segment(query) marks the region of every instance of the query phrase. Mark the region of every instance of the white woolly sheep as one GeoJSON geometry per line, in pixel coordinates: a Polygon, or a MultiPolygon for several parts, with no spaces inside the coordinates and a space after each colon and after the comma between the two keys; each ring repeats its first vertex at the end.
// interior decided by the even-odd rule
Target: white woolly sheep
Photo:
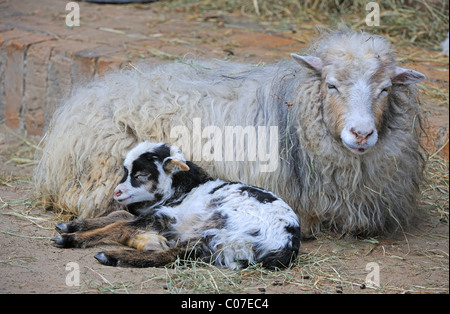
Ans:
{"type": "Polygon", "coordinates": [[[142,142],[127,154],[124,163],[124,175],[114,194],[115,200],[124,205],[128,205],[137,216],[133,216],[127,213],[114,212],[112,216],[80,220],[59,224],[55,227],[62,235],[53,239],[53,244],[59,247],[81,247],[92,246],[103,241],[113,240],[138,249],[138,251],[118,251],[102,252],[94,256],[100,263],[111,266],[129,266],[140,267],[163,266],[181,257],[199,258],[220,266],[235,269],[258,263],[267,268],[283,268],[288,266],[290,262],[298,253],[300,246],[300,227],[297,216],[285,202],[269,192],[259,188],[240,183],[213,179],[194,163],[187,161],[178,147],[160,143],[142,142]]]}
{"type": "MultiPolygon", "coordinates": [[[[198,62],[170,63],[139,71],[132,70],[113,73],[80,88],[55,113],[46,137],[42,157],[36,169],[36,189],[51,203],[84,217],[98,217],[118,208],[112,197],[114,188],[122,174],[121,163],[127,151],[140,141],[166,142],[180,146],[188,159],[193,160],[213,176],[232,181],[239,181],[270,190],[285,200],[299,215],[304,236],[329,227],[337,232],[370,235],[393,231],[400,226],[407,226],[415,213],[424,164],[418,141],[421,131],[417,92],[412,85],[426,78],[422,74],[396,66],[392,47],[383,36],[344,29],[324,33],[321,38],[312,44],[306,56],[292,55],[293,59],[266,66],[256,66],[226,62],[198,62]],[[221,136],[229,127],[241,127],[248,139],[241,135],[231,146],[243,145],[241,150],[248,158],[217,158],[223,146],[229,146],[230,138],[222,147],[221,136]],[[255,160],[254,134],[259,142],[257,151],[260,157],[267,153],[267,145],[276,143],[276,160],[255,160]],[[193,131],[193,138],[184,137],[185,131],[193,131]],[[200,132],[202,138],[195,137],[200,132]],[[274,126],[278,133],[273,134],[274,126]]],[[[225,157],[234,156],[225,151],[225,157]]]]}

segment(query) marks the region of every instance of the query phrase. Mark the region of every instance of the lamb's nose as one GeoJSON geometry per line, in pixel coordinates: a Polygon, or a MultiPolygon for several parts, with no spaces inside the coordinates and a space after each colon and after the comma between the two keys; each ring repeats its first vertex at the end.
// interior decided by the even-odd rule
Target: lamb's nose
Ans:
{"type": "Polygon", "coordinates": [[[119,189],[114,192],[114,197],[116,197],[116,198],[120,196],[123,192],[119,189]]]}

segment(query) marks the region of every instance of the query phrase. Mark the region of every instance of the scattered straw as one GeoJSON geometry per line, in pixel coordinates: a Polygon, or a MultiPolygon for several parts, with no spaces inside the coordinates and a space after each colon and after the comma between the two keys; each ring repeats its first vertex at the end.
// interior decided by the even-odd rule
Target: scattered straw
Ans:
{"type": "Polygon", "coordinates": [[[393,0],[383,0],[377,1],[380,7],[380,25],[375,27],[366,26],[365,19],[369,12],[365,9],[368,1],[364,0],[346,1],[332,1],[310,0],[301,1],[293,0],[255,0],[251,1],[231,0],[206,0],[200,1],[173,0],[151,4],[152,9],[163,10],[169,12],[174,10],[183,11],[192,15],[197,15],[200,19],[210,15],[211,11],[240,14],[253,18],[263,25],[267,24],[280,30],[292,30],[308,28],[308,24],[324,25],[334,27],[340,24],[343,20],[354,28],[372,31],[394,38],[404,44],[419,44],[440,49],[440,42],[443,41],[448,31],[448,1],[435,1],[421,0],[415,1],[393,0]]]}

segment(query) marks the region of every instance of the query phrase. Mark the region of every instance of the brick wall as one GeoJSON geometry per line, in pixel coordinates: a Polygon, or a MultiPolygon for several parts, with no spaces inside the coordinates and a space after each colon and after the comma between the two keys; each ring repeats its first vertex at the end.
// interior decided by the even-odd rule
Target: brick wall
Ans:
{"type": "Polygon", "coordinates": [[[306,42],[307,36],[311,37],[313,32],[297,34],[286,32],[277,35],[273,31],[267,32],[260,24],[239,16],[235,17],[219,14],[219,17],[198,17],[178,11],[176,7],[171,10],[163,10],[165,5],[163,1],[145,5],[102,5],[76,0],[80,8],[80,26],[70,27],[65,23],[68,12],[66,8],[68,0],[12,0],[0,2],[0,125],[4,122],[10,127],[25,129],[30,134],[43,135],[55,109],[77,82],[104,75],[107,70],[126,67],[130,61],[137,64],[142,61],[148,63],[179,59],[186,55],[193,57],[222,59],[232,55],[239,61],[258,63],[269,62],[288,56],[306,42]]]}
{"type": "Polygon", "coordinates": [[[71,90],[74,84],[81,81],[104,75],[106,71],[120,68],[127,64],[126,56],[114,47],[93,44],[88,42],[65,40],[53,37],[17,29],[10,29],[3,27],[0,32],[0,121],[4,121],[8,127],[25,129],[29,134],[41,135],[45,132],[52,114],[61,101],[71,90]]]}

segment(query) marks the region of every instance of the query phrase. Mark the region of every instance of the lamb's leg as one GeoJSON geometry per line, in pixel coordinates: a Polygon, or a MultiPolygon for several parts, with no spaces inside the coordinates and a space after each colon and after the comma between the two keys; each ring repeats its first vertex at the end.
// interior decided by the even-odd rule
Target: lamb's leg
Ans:
{"type": "Polygon", "coordinates": [[[84,232],[79,232],[63,234],[58,237],[52,239],[54,245],[61,248],[81,248],[90,247],[100,243],[109,242],[116,242],[141,250],[164,250],[168,249],[167,239],[156,232],[151,230],[149,226],[143,230],[137,227],[133,221],[120,221],[108,225],[104,227],[84,232]]]}
{"type": "Polygon", "coordinates": [[[135,216],[128,212],[124,210],[115,211],[106,216],[102,217],[87,219],[78,219],[73,221],[65,222],[56,225],[55,228],[58,233],[72,233],[80,231],[87,231],[104,227],[115,222],[122,221],[129,221],[134,220],[135,216]]]}
{"type": "Polygon", "coordinates": [[[153,250],[149,251],[144,251],[124,250],[100,252],[94,256],[101,264],[109,266],[134,267],[159,267],[164,266],[177,260],[178,257],[185,259],[192,259],[199,258],[206,259],[211,257],[211,251],[203,245],[198,245],[198,241],[192,245],[186,244],[175,246],[163,251],[157,251],[153,250]]]}
{"type": "Polygon", "coordinates": [[[101,264],[109,266],[136,267],[155,267],[164,266],[176,260],[178,255],[184,253],[184,250],[180,248],[176,248],[165,251],[140,251],[130,250],[108,251],[99,253],[94,256],[101,264]]]}
{"type": "Polygon", "coordinates": [[[54,245],[61,248],[83,248],[93,246],[100,243],[108,241],[112,241],[121,243],[126,242],[126,240],[135,235],[138,231],[134,228],[130,228],[127,226],[128,222],[115,222],[104,227],[91,230],[83,232],[67,233],[63,234],[58,237],[52,239],[54,245]]]}

